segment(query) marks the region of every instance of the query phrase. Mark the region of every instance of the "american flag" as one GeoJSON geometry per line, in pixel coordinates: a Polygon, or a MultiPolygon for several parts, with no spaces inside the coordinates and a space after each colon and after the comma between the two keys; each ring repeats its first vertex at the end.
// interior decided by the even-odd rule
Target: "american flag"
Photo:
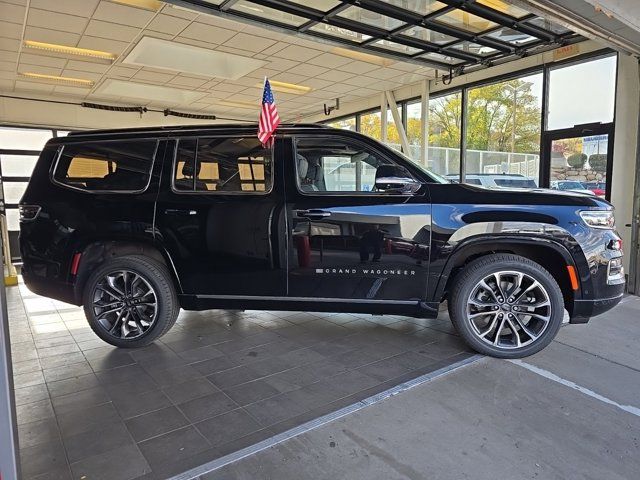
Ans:
{"type": "Polygon", "coordinates": [[[262,144],[266,146],[271,144],[273,140],[273,135],[280,122],[280,120],[275,103],[275,102],[268,79],[265,77],[264,89],[262,101],[262,107],[259,119],[258,137],[262,144]]]}

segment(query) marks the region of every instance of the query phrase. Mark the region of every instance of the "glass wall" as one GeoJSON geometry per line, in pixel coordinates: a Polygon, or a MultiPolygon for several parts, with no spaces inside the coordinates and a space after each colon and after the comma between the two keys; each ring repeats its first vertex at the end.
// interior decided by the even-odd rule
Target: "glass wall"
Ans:
{"type": "Polygon", "coordinates": [[[8,226],[11,251],[14,258],[19,258],[18,241],[19,225],[18,204],[25,190],[40,152],[48,140],[53,137],[65,135],[69,132],[61,132],[51,129],[0,127],[0,182],[3,204],[8,226]]]}
{"type": "Polygon", "coordinates": [[[462,92],[456,92],[438,97],[430,97],[429,102],[429,135],[427,168],[451,180],[458,181],[460,174],[460,154],[462,114],[462,92]]]}
{"type": "MultiPolygon", "coordinates": [[[[502,81],[465,87],[440,94],[435,93],[429,98],[427,168],[453,181],[459,181],[463,167],[466,183],[495,187],[537,187],[541,177],[541,138],[545,122],[548,126],[544,131],[592,122],[612,123],[614,114],[616,69],[617,59],[615,53],[570,64],[538,69],[521,77],[510,77],[502,81]],[[543,85],[546,76],[549,87],[548,107],[544,114],[543,85]],[[465,124],[465,149],[463,159],[461,153],[462,145],[463,117],[465,124]],[[467,103],[463,106],[463,89],[467,103]]],[[[576,143],[576,139],[555,143],[549,163],[551,181],[570,179],[571,175],[580,175],[586,189],[600,196],[606,182],[607,160],[607,140],[600,135],[592,135],[576,143]],[[572,157],[572,163],[582,165],[579,173],[558,170],[571,168],[566,159],[572,155],[586,156],[584,163],[572,157]]],[[[409,144],[408,157],[420,163],[421,127],[421,103],[419,98],[398,102],[409,144]]],[[[353,129],[358,125],[359,131],[376,139],[381,140],[381,112],[377,109],[334,121],[329,125],[353,129]]],[[[392,114],[387,111],[387,145],[400,150],[400,139],[392,114]]]]}
{"type": "Polygon", "coordinates": [[[465,109],[466,119],[465,182],[480,185],[514,187],[536,187],[539,178],[540,158],[540,145],[542,106],[542,73],[469,89],[465,109]],[[495,176],[504,174],[511,174],[502,179],[495,176]]]}
{"type": "Polygon", "coordinates": [[[346,130],[356,131],[356,117],[352,116],[334,121],[326,124],[330,127],[346,130]]]}
{"type": "Polygon", "coordinates": [[[605,123],[612,122],[614,117],[615,92],[616,72],[617,59],[615,55],[590,61],[552,69],[550,70],[549,85],[549,97],[547,119],[547,130],[553,130],[567,128],[586,123],[605,123]]]}

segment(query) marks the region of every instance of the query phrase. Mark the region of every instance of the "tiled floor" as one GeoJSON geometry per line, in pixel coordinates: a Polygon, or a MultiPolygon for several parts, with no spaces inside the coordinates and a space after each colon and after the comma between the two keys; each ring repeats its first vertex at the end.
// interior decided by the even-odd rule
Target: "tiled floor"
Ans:
{"type": "Polygon", "coordinates": [[[454,334],[446,317],[434,321],[404,317],[294,312],[182,312],[174,328],[153,346],[138,350],[119,350],[100,341],[88,327],[81,308],[35,296],[21,284],[7,289],[22,469],[24,480],[165,478],[237,450],[471,354],[454,334]]]}

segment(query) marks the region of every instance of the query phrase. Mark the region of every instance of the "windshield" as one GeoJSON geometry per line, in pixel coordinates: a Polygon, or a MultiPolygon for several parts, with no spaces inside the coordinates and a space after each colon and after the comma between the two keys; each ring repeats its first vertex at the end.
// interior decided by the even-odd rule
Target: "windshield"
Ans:
{"type": "Polygon", "coordinates": [[[558,188],[561,190],[572,190],[577,189],[581,190],[585,188],[584,187],[580,182],[574,181],[566,181],[564,182],[560,182],[558,188]]]}

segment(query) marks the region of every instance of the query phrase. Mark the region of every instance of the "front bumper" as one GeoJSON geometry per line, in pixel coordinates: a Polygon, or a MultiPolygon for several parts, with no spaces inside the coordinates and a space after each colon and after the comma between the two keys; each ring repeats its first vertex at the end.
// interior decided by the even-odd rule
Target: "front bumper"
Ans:
{"type": "Polygon", "coordinates": [[[617,305],[623,297],[625,284],[623,283],[614,288],[608,287],[609,291],[613,290],[613,295],[605,298],[582,300],[574,300],[572,315],[570,319],[570,323],[587,323],[591,317],[599,315],[608,311],[617,305]]]}

